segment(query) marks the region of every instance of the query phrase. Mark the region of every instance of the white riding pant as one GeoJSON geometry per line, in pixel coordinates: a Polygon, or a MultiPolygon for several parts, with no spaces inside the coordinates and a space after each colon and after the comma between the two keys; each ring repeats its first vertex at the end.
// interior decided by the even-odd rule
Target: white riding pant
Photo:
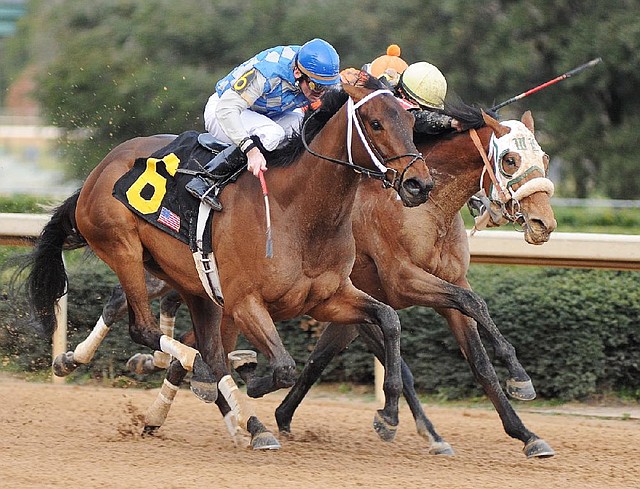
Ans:
{"type": "MultiPolygon", "coordinates": [[[[249,135],[253,135],[258,136],[262,144],[267,151],[272,151],[278,147],[287,137],[291,136],[294,131],[299,132],[303,114],[302,110],[296,109],[271,118],[248,109],[241,112],[241,119],[242,123],[249,135]]],[[[216,92],[209,99],[204,110],[204,121],[205,129],[215,137],[219,141],[232,144],[232,142],[222,129],[215,115],[215,110],[220,100],[216,92]]]]}

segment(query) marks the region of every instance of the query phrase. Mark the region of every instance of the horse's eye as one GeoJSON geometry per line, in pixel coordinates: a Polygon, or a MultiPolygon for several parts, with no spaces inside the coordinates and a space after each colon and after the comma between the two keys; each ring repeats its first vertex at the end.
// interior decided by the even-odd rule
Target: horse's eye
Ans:
{"type": "Polygon", "coordinates": [[[376,131],[378,131],[382,129],[382,125],[379,120],[372,120],[370,124],[372,129],[376,131]]]}
{"type": "Polygon", "coordinates": [[[502,159],[502,170],[505,174],[510,176],[514,174],[517,170],[519,166],[519,163],[516,157],[507,155],[502,159]]]}

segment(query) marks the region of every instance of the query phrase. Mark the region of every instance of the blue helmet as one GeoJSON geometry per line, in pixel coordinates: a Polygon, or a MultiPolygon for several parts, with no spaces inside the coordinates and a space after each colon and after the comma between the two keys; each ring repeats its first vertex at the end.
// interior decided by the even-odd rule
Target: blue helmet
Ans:
{"type": "Polygon", "coordinates": [[[297,65],[299,70],[313,81],[321,85],[331,85],[335,84],[340,80],[339,67],[339,56],[335,49],[327,42],[321,39],[316,38],[302,45],[297,56],[297,65]]]}

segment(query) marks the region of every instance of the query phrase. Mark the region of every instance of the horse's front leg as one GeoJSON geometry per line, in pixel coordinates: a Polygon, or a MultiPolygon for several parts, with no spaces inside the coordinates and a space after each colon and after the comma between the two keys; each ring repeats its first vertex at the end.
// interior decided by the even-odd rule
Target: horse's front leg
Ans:
{"type": "Polygon", "coordinates": [[[446,317],[451,329],[457,328],[461,329],[473,327],[473,320],[475,320],[482,333],[482,337],[488,340],[492,345],[496,358],[508,369],[510,376],[506,383],[507,393],[512,397],[519,400],[533,400],[536,395],[531,379],[517,357],[515,349],[500,332],[490,315],[485,301],[472,290],[466,278],[462,278],[456,285],[451,284],[449,294],[453,299],[455,311],[450,311],[446,317]]]}
{"type": "Polygon", "coordinates": [[[229,318],[253,346],[265,355],[269,360],[272,372],[269,376],[259,377],[255,375],[255,369],[256,363],[252,359],[235,361],[232,358],[232,363],[247,385],[247,394],[254,399],[281,388],[287,388],[293,386],[296,379],[295,362],[284,346],[274,323],[268,312],[260,300],[249,295],[240,303],[234,306],[229,318]]]}
{"type": "MultiPolygon", "coordinates": [[[[506,380],[506,390],[510,397],[523,401],[535,400],[536,394],[531,379],[517,357],[515,347],[505,339],[489,315],[486,305],[481,298],[481,302],[477,309],[468,312],[477,318],[476,322],[482,337],[490,343],[497,359],[508,369],[510,377],[506,380]]],[[[474,327],[474,319],[456,310],[449,310],[446,318],[450,329],[466,329],[474,327]]]]}
{"type": "Polygon", "coordinates": [[[495,348],[496,355],[507,367],[511,376],[507,383],[507,389],[510,395],[520,400],[529,400],[535,398],[535,392],[530,378],[518,360],[513,346],[504,338],[491,318],[485,301],[471,289],[470,285],[464,276],[451,283],[429,273],[409,261],[395,268],[378,264],[378,268],[385,272],[381,277],[385,284],[385,290],[389,291],[391,304],[398,309],[412,305],[450,309],[446,317],[451,329],[475,328],[475,321],[495,348]]]}
{"type": "Polygon", "coordinates": [[[460,327],[460,323],[449,320],[450,311],[437,309],[439,313],[446,317],[454,335],[476,379],[480,383],[499,415],[506,433],[513,438],[521,440],[524,444],[523,451],[527,457],[547,457],[555,455],[553,449],[542,439],[526,428],[509,402],[500,385],[498,377],[483,345],[475,325],[460,327]]]}
{"type": "Polygon", "coordinates": [[[227,420],[226,416],[224,421],[236,423],[251,435],[251,446],[255,449],[279,449],[280,445],[276,438],[266,428],[256,415],[247,396],[240,391],[230,374],[225,356],[225,346],[227,350],[235,341],[238,333],[233,329],[225,330],[225,334],[231,335],[231,340],[223,342],[221,325],[222,315],[222,310],[207,297],[191,296],[185,296],[192,318],[196,345],[206,363],[210,368],[215,379],[218,383],[218,389],[224,398],[226,405],[221,400],[217,402],[224,416],[226,408],[232,415],[234,420],[227,420]]]}
{"type": "Polygon", "coordinates": [[[374,419],[374,429],[383,440],[392,441],[396,434],[398,423],[398,403],[402,388],[400,345],[400,332],[401,328],[398,316],[394,309],[357,289],[350,282],[340,289],[329,299],[320,305],[313,308],[309,313],[313,317],[318,320],[346,324],[375,324],[380,327],[384,340],[384,374],[383,389],[385,396],[385,404],[383,410],[378,410],[374,419]]]}
{"type": "MultiPolygon", "coordinates": [[[[426,415],[418,398],[414,385],[414,377],[409,367],[402,358],[401,370],[402,368],[403,394],[411,411],[415,421],[418,434],[429,441],[429,453],[435,455],[453,455],[454,452],[450,444],[447,442],[438,434],[433,425],[426,415]]],[[[381,363],[384,357],[384,351],[382,348],[382,340],[379,330],[369,325],[360,325],[358,329],[360,335],[367,345],[370,351],[373,352],[381,363]]]]}

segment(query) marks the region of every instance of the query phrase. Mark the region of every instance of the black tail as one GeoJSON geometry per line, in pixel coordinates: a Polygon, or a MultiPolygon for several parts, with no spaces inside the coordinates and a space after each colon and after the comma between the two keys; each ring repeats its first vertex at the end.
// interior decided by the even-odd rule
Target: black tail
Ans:
{"type": "Polygon", "coordinates": [[[67,277],[62,254],[63,249],[73,249],[86,246],[86,242],[75,228],[75,211],[79,195],[79,190],[56,208],[50,220],[45,226],[35,245],[33,252],[29,254],[28,262],[25,267],[32,267],[27,280],[28,297],[31,308],[32,323],[43,334],[51,338],[56,327],[55,309],[57,300],[66,293],[67,283],[67,277]]]}

